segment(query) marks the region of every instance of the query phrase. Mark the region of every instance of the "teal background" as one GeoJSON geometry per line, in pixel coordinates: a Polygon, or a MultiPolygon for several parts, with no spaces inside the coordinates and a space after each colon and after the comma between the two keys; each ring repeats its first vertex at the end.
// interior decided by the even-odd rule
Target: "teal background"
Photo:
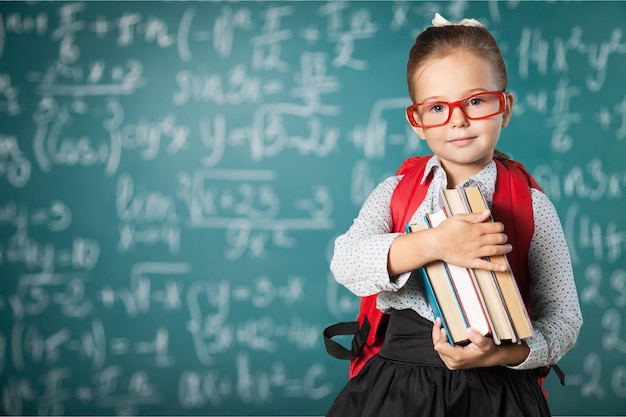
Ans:
{"type": "Polygon", "coordinates": [[[548,378],[549,401],[554,415],[626,415],[626,223],[624,217],[626,182],[626,82],[625,3],[619,2],[236,2],[145,2],[0,2],[0,387],[0,413],[14,415],[322,415],[347,379],[347,364],[325,354],[321,333],[327,325],[356,317],[358,299],[336,284],[328,269],[334,238],[348,228],[367,195],[408,156],[429,152],[403,119],[408,103],[404,66],[412,41],[438,11],[453,22],[471,16],[483,22],[499,41],[509,69],[509,89],[516,97],[513,122],[503,132],[499,148],[525,164],[556,204],[570,247],[585,322],[576,347],[559,363],[567,375],[566,387],[559,386],[555,375],[548,378]]]}

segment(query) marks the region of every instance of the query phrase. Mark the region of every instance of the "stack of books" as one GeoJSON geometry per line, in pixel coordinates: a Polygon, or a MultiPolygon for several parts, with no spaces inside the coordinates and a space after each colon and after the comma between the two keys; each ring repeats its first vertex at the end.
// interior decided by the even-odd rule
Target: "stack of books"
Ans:
{"type": "MultiPolygon", "coordinates": [[[[428,298],[435,316],[440,318],[445,329],[450,343],[463,345],[469,342],[467,328],[472,327],[484,335],[490,335],[496,344],[500,344],[504,341],[518,342],[534,335],[533,329],[529,315],[512,272],[505,255],[489,257],[489,262],[507,265],[506,272],[494,272],[486,270],[464,268],[441,261],[435,261],[420,268],[428,298]]],[[[441,189],[439,195],[441,210],[435,213],[426,215],[422,223],[407,226],[407,233],[437,226],[449,216],[465,213],[480,213],[488,208],[484,198],[478,187],[458,187],[454,189],[441,189]]]]}

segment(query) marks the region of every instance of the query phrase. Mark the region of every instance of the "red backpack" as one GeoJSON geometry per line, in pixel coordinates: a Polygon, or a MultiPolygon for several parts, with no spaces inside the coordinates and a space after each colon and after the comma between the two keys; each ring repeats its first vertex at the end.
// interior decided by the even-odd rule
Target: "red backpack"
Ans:
{"type": "MultiPolygon", "coordinates": [[[[529,297],[529,284],[527,264],[528,251],[534,230],[534,223],[530,188],[542,189],[520,163],[511,160],[502,162],[495,159],[497,170],[497,180],[493,199],[492,214],[494,218],[503,223],[508,236],[516,250],[507,256],[522,295],[530,312],[529,297]]],[[[327,352],[338,359],[350,359],[350,378],[356,375],[370,358],[376,355],[382,346],[389,316],[376,308],[377,293],[369,296],[361,297],[359,313],[356,321],[338,323],[330,326],[324,330],[324,338],[327,352]],[[350,351],[331,339],[339,335],[354,335],[350,351]]],[[[403,175],[391,197],[391,211],[393,223],[393,232],[404,233],[405,225],[411,218],[425,197],[432,179],[430,175],[425,181],[421,183],[429,156],[417,156],[405,160],[397,171],[396,175],[403,175]]],[[[548,366],[539,373],[539,381],[541,385],[549,370],[548,366]]],[[[554,365],[563,385],[565,381],[559,368],[554,365]]]]}

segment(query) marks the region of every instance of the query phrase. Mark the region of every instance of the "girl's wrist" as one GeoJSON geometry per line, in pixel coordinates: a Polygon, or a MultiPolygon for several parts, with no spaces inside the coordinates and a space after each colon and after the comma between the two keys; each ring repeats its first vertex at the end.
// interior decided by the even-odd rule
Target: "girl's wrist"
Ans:
{"type": "Polygon", "coordinates": [[[524,342],[518,344],[513,344],[501,345],[500,351],[502,356],[499,359],[499,363],[504,366],[508,366],[512,367],[517,366],[524,362],[528,357],[530,353],[530,349],[528,345],[524,342]]]}

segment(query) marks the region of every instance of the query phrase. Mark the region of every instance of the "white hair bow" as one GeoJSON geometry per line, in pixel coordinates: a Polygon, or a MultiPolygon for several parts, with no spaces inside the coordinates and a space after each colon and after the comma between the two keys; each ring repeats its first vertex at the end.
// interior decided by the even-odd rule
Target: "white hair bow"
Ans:
{"type": "Polygon", "coordinates": [[[453,23],[444,18],[438,13],[436,13],[434,18],[432,21],[432,25],[435,27],[451,26],[458,25],[463,26],[484,27],[480,22],[475,19],[469,19],[465,18],[456,24],[453,23]]]}

